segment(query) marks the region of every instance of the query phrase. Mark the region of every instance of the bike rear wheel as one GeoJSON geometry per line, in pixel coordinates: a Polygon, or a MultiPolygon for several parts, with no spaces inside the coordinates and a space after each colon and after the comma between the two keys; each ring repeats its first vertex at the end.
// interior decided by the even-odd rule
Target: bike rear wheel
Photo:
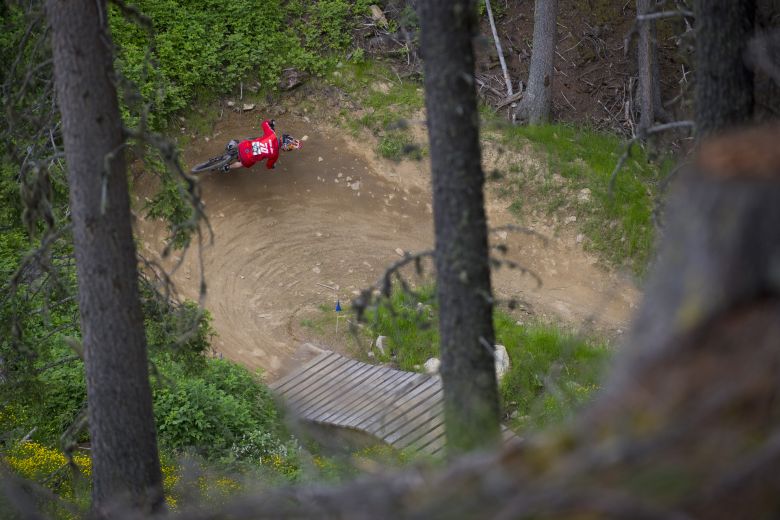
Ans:
{"type": "Polygon", "coordinates": [[[212,158],[207,161],[194,166],[191,170],[192,173],[199,173],[212,170],[218,170],[236,161],[237,159],[237,153],[233,152],[227,152],[221,156],[212,158]]]}

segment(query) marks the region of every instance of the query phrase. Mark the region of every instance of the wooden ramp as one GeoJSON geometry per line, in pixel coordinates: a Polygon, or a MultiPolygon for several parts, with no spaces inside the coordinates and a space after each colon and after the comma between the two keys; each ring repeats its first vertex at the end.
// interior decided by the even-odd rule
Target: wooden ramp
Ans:
{"type": "MultiPolygon", "coordinates": [[[[443,454],[445,443],[441,378],[437,376],[406,372],[359,362],[330,351],[325,351],[305,365],[270,386],[292,412],[305,421],[361,431],[369,434],[394,447],[435,455],[443,454]]],[[[515,436],[508,430],[504,430],[505,439],[515,436]]]]}

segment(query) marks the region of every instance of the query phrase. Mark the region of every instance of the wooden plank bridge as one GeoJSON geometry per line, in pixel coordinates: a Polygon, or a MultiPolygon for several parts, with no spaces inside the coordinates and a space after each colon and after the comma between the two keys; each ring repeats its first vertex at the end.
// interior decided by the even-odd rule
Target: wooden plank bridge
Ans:
{"type": "MultiPolygon", "coordinates": [[[[396,448],[410,450],[436,456],[443,454],[446,446],[441,380],[439,376],[405,372],[385,367],[366,364],[329,351],[324,351],[306,364],[270,386],[292,412],[305,421],[364,432],[396,448]]],[[[509,430],[504,429],[504,440],[515,437],[509,430]]]]}

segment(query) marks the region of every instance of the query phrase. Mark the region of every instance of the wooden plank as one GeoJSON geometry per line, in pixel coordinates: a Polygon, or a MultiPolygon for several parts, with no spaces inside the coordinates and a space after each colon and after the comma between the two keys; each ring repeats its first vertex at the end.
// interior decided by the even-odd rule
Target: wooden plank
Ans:
{"type": "Polygon", "coordinates": [[[412,389],[408,389],[401,393],[401,397],[395,399],[385,413],[377,414],[369,420],[364,421],[357,426],[373,434],[383,431],[385,426],[398,417],[407,413],[420,402],[426,399],[433,394],[441,391],[441,383],[435,378],[428,378],[424,382],[412,389]]]}
{"type": "Polygon", "coordinates": [[[413,444],[427,435],[432,431],[440,427],[444,428],[444,419],[443,414],[431,416],[428,421],[419,424],[417,428],[408,432],[408,433],[401,435],[394,441],[393,445],[399,448],[405,448],[413,444]]]}
{"type": "Polygon", "coordinates": [[[440,389],[440,385],[434,378],[425,378],[416,387],[400,389],[395,393],[394,398],[388,403],[387,410],[381,414],[375,414],[370,421],[365,421],[364,427],[372,426],[377,427],[385,424],[408,411],[411,404],[418,402],[421,397],[427,397],[430,393],[434,393],[440,389]]]}
{"type": "Polygon", "coordinates": [[[510,440],[519,439],[519,438],[514,431],[507,427],[503,425],[502,424],[501,429],[502,438],[505,442],[510,440]]]}
{"type": "Polygon", "coordinates": [[[305,380],[301,380],[294,386],[289,388],[285,395],[288,400],[293,399],[310,391],[309,388],[316,385],[322,381],[327,380],[342,369],[342,367],[351,361],[353,361],[348,358],[340,356],[328,365],[322,365],[320,370],[311,372],[305,380]]]}
{"type": "Polygon", "coordinates": [[[374,381],[383,374],[374,366],[368,365],[368,369],[363,371],[344,383],[340,388],[335,388],[331,395],[331,399],[323,404],[316,412],[309,415],[314,419],[321,421],[324,417],[335,415],[343,414],[352,409],[351,404],[363,397],[375,386],[369,382],[374,381]]]}
{"type": "Polygon", "coordinates": [[[303,366],[292,371],[282,378],[267,386],[272,390],[278,392],[288,383],[294,378],[298,376],[302,373],[320,363],[329,357],[337,354],[331,351],[324,351],[311,360],[303,366]]]}
{"type": "Polygon", "coordinates": [[[427,384],[426,379],[418,374],[412,374],[412,377],[403,380],[394,386],[385,385],[384,393],[378,398],[374,404],[366,408],[365,412],[350,422],[350,426],[367,431],[364,426],[368,423],[375,421],[378,416],[384,416],[388,410],[392,408],[398,400],[400,396],[404,396],[405,394],[417,392],[419,388],[427,384]]]}
{"type": "Polygon", "coordinates": [[[360,368],[362,364],[357,361],[351,360],[343,364],[338,368],[329,373],[318,375],[316,382],[313,382],[299,393],[292,396],[289,402],[289,406],[295,409],[298,414],[302,416],[308,417],[306,412],[315,406],[330,399],[331,393],[334,386],[341,384],[351,371],[356,368],[360,368]]]}
{"type": "Polygon", "coordinates": [[[440,393],[436,396],[438,397],[427,410],[423,410],[416,416],[408,420],[408,422],[400,424],[393,432],[384,436],[385,441],[393,445],[399,445],[404,438],[411,437],[412,439],[420,436],[426,431],[432,428],[431,423],[438,423],[443,422],[443,400],[440,393]]]}
{"type": "Polygon", "coordinates": [[[398,376],[391,379],[381,386],[372,398],[370,402],[366,402],[364,406],[359,407],[356,412],[347,417],[341,425],[347,427],[355,427],[361,421],[375,413],[377,409],[382,408],[387,406],[387,402],[393,400],[397,394],[397,389],[408,388],[413,388],[420,384],[417,374],[398,371],[398,376]]]}
{"type": "Polygon", "coordinates": [[[442,389],[438,388],[433,392],[424,397],[420,397],[419,401],[410,404],[405,413],[400,414],[394,419],[386,423],[383,435],[387,436],[392,434],[406,425],[413,424],[421,424],[425,422],[435,415],[443,413],[442,407],[443,399],[442,389]]]}
{"type": "Polygon", "coordinates": [[[282,396],[286,394],[301,383],[309,378],[314,374],[343,358],[338,353],[331,352],[324,358],[317,363],[314,363],[306,367],[289,380],[282,386],[277,387],[275,391],[282,396]]]}
{"type": "Polygon", "coordinates": [[[343,410],[333,412],[329,411],[315,418],[316,420],[336,424],[345,417],[360,410],[366,402],[374,402],[375,396],[384,392],[384,383],[403,374],[398,371],[384,367],[378,367],[374,375],[363,383],[361,389],[362,393],[357,392],[353,392],[351,400],[345,401],[343,410]]]}
{"type": "Polygon", "coordinates": [[[410,425],[412,428],[421,421],[424,422],[424,418],[426,413],[442,401],[442,390],[440,385],[434,385],[428,390],[421,392],[419,395],[408,401],[403,406],[388,413],[386,419],[379,425],[370,425],[368,431],[389,442],[388,437],[406,425],[410,425]]]}
{"type": "Polygon", "coordinates": [[[352,366],[358,362],[342,356],[339,360],[325,368],[322,372],[318,372],[304,384],[299,385],[295,390],[289,392],[286,396],[287,406],[292,409],[297,409],[302,402],[306,402],[314,396],[319,394],[322,390],[333,384],[345,367],[352,366]]]}
{"type": "Polygon", "coordinates": [[[339,399],[349,392],[371,373],[373,367],[364,363],[358,362],[355,366],[345,369],[333,383],[331,386],[321,392],[319,397],[311,399],[305,407],[299,407],[299,414],[309,417],[312,417],[319,414],[322,409],[331,409],[338,404],[339,399]],[[311,414],[312,411],[316,413],[311,414]]]}
{"type": "Polygon", "coordinates": [[[414,380],[414,374],[393,370],[393,376],[385,380],[382,384],[377,386],[366,394],[364,398],[354,403],[349,411],[343,416],[338,418],[338,421],[333,423],[348,427],[354,427],[353,423],[365,415],[373,412],[376,408],[386,406],[386,401],[388,398],[389,388],[394,388],[400,385],[405,385],[414,380]]]}
{"type": "Polygon", "coordinates": [[[398,446],[402,448],[409,448],[416,451],[421,451],[439,438],[444,436],[446,432],[445,429],[445,425],[443,422],[406,446],[398,446]]]}
{"type": "Polygon", "coordinates": [[[353,428],[357,423],[378,410],[387,406],[387,401],[393,398],[393,389],[402,386],[408,386],[413,385],[416,379],[413,373],[394,371],[395,375],[367,393],[365,398],[352,404],[352,411],[345,417],[338,422],[343,426],[353,428]]]}
{"type": "Polygon", "coordinates": [[[430,443],[422,448],[420,451],[428,454],[434,456],[442,456],[445,454],[446,446],[446,436],[442,436],[438,437],[430,443]]]}
{"type": "Polygon", "coordinates": [[[318,421],[327,421],[331,417],[350,413],[355,407],[360,400],[365,399],[368,394],[385,381],[398,374],[398,370],[393,370],[386,367],[378,367],[374,366],[369,377],[360,383],[360,387],[355,389],[350,393],[349,398],[342,403],[343,409],[334,411],[329,410],[313,418],[318,421]]]}
{"type": "Polygon", "coordinates": [[[342,367],[350,361],[346,358],[342,357],[332,364],[324,368],[322,372],[315,372],[308,378],[289,391],[284,397],[285,403],[289,409],[295,409],[300,401],[313,393],[317,392],[323,385],[329,384],[333,376],[339,373],[342,367]]]}

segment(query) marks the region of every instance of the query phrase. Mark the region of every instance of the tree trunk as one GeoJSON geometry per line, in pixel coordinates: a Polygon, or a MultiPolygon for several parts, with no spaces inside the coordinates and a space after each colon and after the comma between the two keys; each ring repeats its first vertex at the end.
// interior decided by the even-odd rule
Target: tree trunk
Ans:
{"type": "Polygon", "coordinates": [[[441,364],[448,450],[457,452],[495,444],[499,438],[499,407],[494,365],[494,333],[492,323],[492,302],[483,193],[484,175],[481,168],[478,135],[479,123],[473,79],[474,57],[471,41],[477,27],[475,3],[468,0],[429,0],[420,4],[427,115],[431,153],[434,217],[436,245],[437,293],[440,308],[441,364]]]}
{"type": "Polygon", "coordinates": [[[547,122],[550,118],[552,98],[552,89],[557,28],[556,21],[558,0],[535,0],[533,47],[529,76],[528,87],[522,99],[516,108],[513,117],[515,123],[536,125],[547,122]]]}
{"type": "MultiPolygon", "coordinates": [[[[640,117],[638,134],[640,135],[654,124],[655,118],[656,96],[655,88],[659,79],[655,77],[656,69],[655,42],[653,37],[655,21],[638,21],[637,63],[638,67],[639,99],[639,105],[640,117]]],[[[637,15],[644,15],[653,11],[653,0],[636,0],[637,15]]]]}
{"type": "Polygon", "coordinates": [[[131,231],[129,200],[120,117],[113,77],[111,46],[105,0],[48,0],[46,8],[51,28],[57,98],[62,117],[64,143],[68,172],[82,333],[84,344],[93,475],[93,508],[99,516],[114,506],[137,508],[145,512],[157,511],[163,506],[163,497],[148,372],[145,334],[138,296],[136,253],[131,231]]]}
{"type": "Polygon", "coordinates": [[[697,130],[700,137],[717,133],[732,126],[746,124],[752,119],[754,106],[754,87],[753,74],[746,64],[745,55],[748,39],[752,36],[756,11],[756,0],[695,0],[694,7],[696,19],[696,116],[697,130]]]}

